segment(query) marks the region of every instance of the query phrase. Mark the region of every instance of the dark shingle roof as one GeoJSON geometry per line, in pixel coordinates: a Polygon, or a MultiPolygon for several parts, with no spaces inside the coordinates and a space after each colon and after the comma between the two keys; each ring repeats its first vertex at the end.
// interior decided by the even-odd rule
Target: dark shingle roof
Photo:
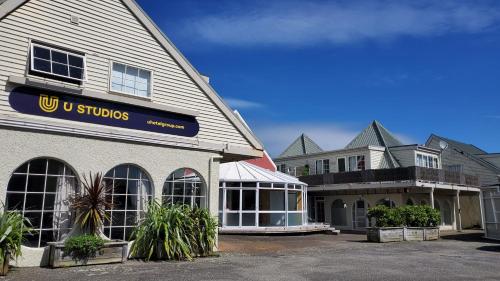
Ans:
{"type": "Polygon", "coordinates": [[[471,144],[469,144],[450,139],[435,135],[439,138],[443,140],[456,149],[461,151],[472,155],[487,154],[487,152],[471,144]]]}
{"type": "Polygon", "coordinates": [[[362,147],[371,146],[369,145],[376,146],[387,147],[404,145],[402,143],[377,121],[375,120],[367,127],[357,136],[345,147],[346,149],[362,147]]]}
{"type": "Polygon", "coordinates": [[[296,156],[314,153],[322,152],[323,150],[312,140],[307,136],[307,135],[303,134],[297,138],[285,151],[278,156],[278,158],[296,156]]]}

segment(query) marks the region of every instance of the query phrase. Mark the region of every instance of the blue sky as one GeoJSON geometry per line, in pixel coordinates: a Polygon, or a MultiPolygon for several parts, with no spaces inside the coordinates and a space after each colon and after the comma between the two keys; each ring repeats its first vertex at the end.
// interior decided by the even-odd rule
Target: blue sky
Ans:
{"type": "Polygon", "coordinates": [[[294,1],[230,1],[223,0],[211,1],[166,1],[138,0],[139,3],[195,67],[202,73],[210,77],[212,86],[233,108],[238,109],[272,155],[276,156],[303,131],[325,149],[341,148],[375,118],[406,143],[424,143],[431,133],[474,144],[490,152],[500,152],[500,1],[294,1]]]}

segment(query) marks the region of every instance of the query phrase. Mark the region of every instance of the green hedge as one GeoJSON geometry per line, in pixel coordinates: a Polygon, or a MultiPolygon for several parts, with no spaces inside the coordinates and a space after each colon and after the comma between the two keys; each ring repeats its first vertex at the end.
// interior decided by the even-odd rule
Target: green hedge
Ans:
{"type": "Polygon", "coordinates": [[[73,260],[78,261],[86,261],[90,258],[95,258],[96,252],[104,247],[104,240],[100,237],[96,235],[90,234],[84,234],[86,235],[74,236],[69,238],[65,241],[64,250],[64,255],[71,256],[73,260]]]}
{"type": "Polygon", "coordinates": [[[377,227],[399,227],[403,226],[412,227],[434,227],[440,225],[440,214],[439,210],[435,209],[428,205],[403,206],[396,208],[389,208],[383,205],[378,205],[368,210],[367,218],[375,218],[377,227]]]}

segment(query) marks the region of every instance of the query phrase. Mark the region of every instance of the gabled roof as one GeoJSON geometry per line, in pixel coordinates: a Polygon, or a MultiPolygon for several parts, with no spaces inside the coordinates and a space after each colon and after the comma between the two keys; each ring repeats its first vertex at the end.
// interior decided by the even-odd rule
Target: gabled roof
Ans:
{"type": "Polygon", "coordinates": [[[348,144],[345,148],[348,149],[371,146],[379,146],[387,148],[384,154],[384,160],[387,166],[391,168],[399,167],[400,165],[397,160],[392,154],[388,148],[394,146],[400,146],[404,144],[399,140],[376,120],[375,120],[367,127],[348,144]]]}
{"type": "Polygon", "coordinates": [[[456,149],[469,154],[474,155],[483,154],[487,154],[487,152],[473,145],[446,138],[440,136],[434,135],[435,136],[440,139],[443,140],[456,149]]]}
{"type": "Polygon", "coordinates": [[[346,149],[353,148],[365,147],[370,145],[375,146],[387,147],[404,145],[384,127],[377,121],[375,120],[358,135],[345,147],[346,149]]]}
{"type": "MultiPolygon", "coordinates": [[[[121,0],[122,2],[146,29],[172,57],[194,82],[202,91],[206,93],[209,98],[216,106],[227,118],[244,137],[253,146],[255,150],[263,151],[263,146],[251,131],[233,112],[230,108],[201,75],[189,62],[174,45],[170,40],[152,20],[134,0],[121,0]]],[[[15,10],[30,0],[0,0],[0,1],[4,1],[0,7],[0,20],[15,10]]]]}
{"type": "Polygon", "coordinates": [[[262,168],[244,161],[237,162],[224,163],[220,165],[219,172],[219,180],[222,182],[234,181],[235,182],[256,182],[279,183],[284,183],[306,185],[305,183],[301,182],[296,178],[287,174],[279,172],[273,172],[267,169],[262,168]]]}
{"type": "Polygon", "coordinates": [[[314,153],[323,152],[323,150],[312,140],[306,135],[302,134],[283,152],[277,157],[279,158],[295,156],[296,156],[314,153]]]}

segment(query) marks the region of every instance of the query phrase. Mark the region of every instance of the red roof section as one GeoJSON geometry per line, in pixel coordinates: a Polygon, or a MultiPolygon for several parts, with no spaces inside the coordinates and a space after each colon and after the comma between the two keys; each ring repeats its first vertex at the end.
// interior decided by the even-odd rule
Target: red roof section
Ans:
{"type": "Polygon", "coordinates": [[[265,169],[267,169],[273,172],[276,172],[277,170],[276,166],[270,156],[264,151],[264,155],[263,157],[249,160],[244,160],[249,163],[265,169]]]}

